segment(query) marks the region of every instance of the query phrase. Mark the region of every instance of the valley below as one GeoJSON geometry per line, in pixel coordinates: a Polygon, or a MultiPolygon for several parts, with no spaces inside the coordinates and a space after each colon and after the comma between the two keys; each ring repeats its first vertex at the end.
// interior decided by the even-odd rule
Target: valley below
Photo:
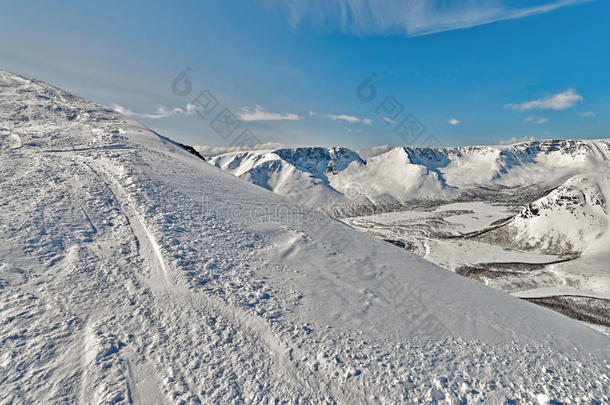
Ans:
{"type": "Polygon", "coordinates": [[[521,250],[512,246],[508,240],[504,243],[497,241],[491,242],[485,236],[489,231],[500,227],[520,211],[519,206],[493,204],[481,202],[443,204],[433,208],[412,209],[381,214],[341,218],[345,223],[365,233],[403,248],[444,268],[488,286],[500,289],[515,296],[546,307],[583,322],[606,334],[610,334],[610,278],[608,269],[609,255],[600,254],[588,257],[570,254],[551,254],[536,250],[521,250]]]}

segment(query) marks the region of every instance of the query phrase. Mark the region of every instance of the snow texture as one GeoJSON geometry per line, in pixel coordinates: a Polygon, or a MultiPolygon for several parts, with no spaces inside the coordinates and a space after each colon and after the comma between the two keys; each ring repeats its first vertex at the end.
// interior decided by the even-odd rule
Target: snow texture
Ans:
{"type": "MultiPolygon", "coordinates": [[[[609,403],[610,383],[608,376],[609,338],[573,320],[446,271],[395,246],[369,237],[319,212],[306,209],[264,189],[242,181],[192,155],[172,141],[115,112],[38,81],[0,71],[0,388],[0,403],[455,403],[609,403]]],[[[349,153],[336,153],[325,167],[312,167],[318,173],[343,172],[363,163],[349,153]]]]}

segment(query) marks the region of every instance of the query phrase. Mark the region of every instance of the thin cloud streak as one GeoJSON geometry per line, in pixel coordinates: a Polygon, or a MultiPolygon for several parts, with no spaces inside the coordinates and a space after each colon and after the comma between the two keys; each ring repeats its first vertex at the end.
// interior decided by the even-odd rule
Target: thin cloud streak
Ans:
{"type": "Polygon", "coordinates": [[[547,0],[533,6],[524,1],[518,2],[503,0],[463,0],[450,3],[442,0],[275,0],[266,1],[284,10],[292,27],[296,28],[305,23],[332,30],[337,29],[343,32],[358,35],[403,33],[409,36],[418,36],[472,27],[507,20],[517,19],[549,12],[564,7],[595,0],[547,0]]]}
{"type": "Polygon", "coordinates": [[[531,115],[526,118],[523,122],[528,123],[539,124],[543,124],[548,122],[549,121],[547,118],[543,117],[538,118],[534,115],[531,115]]]}
{"type": "Polygon", "coordinates": [[[347,122],[351,124],[356,123],[361,123],[366,125],[370,125],[372,124],[372,120],[368,118],[360,118],[355,116],[344,114],[328,114],[327,117],[333,120],[339,120],[347,122]]]}
{"type": "Polygon", "coordinates": [[[157,108],[156,112],[152,113],[141,113],[135,112],[129,109],[117,104],[113,104],[112,108],[119,113],[130,117],[134,117],[154,119],[160,119],[167,118],[172,116],[181,115],[192,115],[195,111],[195,106],[191,104],[187,104],[184,109],[178,107],[174,108],[169,108],[162,106],[157,108]]]}
{"type": "MultiPolygon", "coordinates": [[[[174,116],[183,115],[193,115],[197,110],[197,106],[189,103],[183,108],[176,107],[174,108],[169,108],[162,106],[158,107],[154,113],[143,113],[135,112],[130,109],[117,104],[111,106],[114,110],[126,116],[153,119],[162,119],[174,116]]],[[[304,119],[300,116],[292,113],[280,113],[270,112],[258,105],[254,108],[244,107],[238,115],[241,120],[245,122],[262,121],[278,121],[287,120],[294,121],[304,119]]]]}
{"type": "Polygon", "coordinates": [[[258,105],[253,108],[247,107],[243,107],[240,112],[239,117],[242,121],[248,122],[261,121],[296,121],[304,118],[294,113],[281,113],[271,112],[262,107],[258,105]]]}

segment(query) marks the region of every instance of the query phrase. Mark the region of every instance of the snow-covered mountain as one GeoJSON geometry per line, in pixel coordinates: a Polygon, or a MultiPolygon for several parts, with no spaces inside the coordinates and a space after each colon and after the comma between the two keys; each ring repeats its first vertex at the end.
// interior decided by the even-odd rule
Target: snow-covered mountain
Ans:
{"type": "Polygon", "coordinates": [[[396,206],[416,200],[439,201],[503,197],[518,202],[542,195],[561,184],[574,175],[610,169],[610,140],[589,141],[583,140],[544,140],[505,146],[483,146],[440,148],[424,148],[398,147],[378,156],[365,160],[346,148],[305,148],[231,153],[212,157],[211,163],[237,176],[304,203],[318,205],[325,208],[340,208],[346,205],[396,206]],[[341,151],[340,165],[329,166],[337,152],[341,151]]]}
{"type": "MultiPolygon", "coordinates": [[[[0,71],[0,347],[0,402],[7,403],[408,403],[604,403],[610,401],[607,362],[610,351],[609,338],[573,320],[446,271],[388,243],[376,240],[320,213],[292,204],[288,217],[284,213],[289,200],[218,170],[168,139],[118,113],[38,81],[0,71]]],[[[334,176],[369,165],[350,153],[332,149],[322,166],[286,151],[298,170],[326,174],[333,189],[334,176]]],[[[438,175],[429,169],[430,183],[438,175]]],[[[440,193],[451,189],[441,183],[440,193]]]]}
{"type": "Polygon", "coordinates": [[[610,250],[610,218],[609,214],[610,188],[610,172],[574,176],[545,196],[527,205],[505,225],[484,235],[484,238],[498,239],[501,244],[503,237],[508,243],[524,249],[538,249],[544,252],[568,256],[570,255],[593,254],[610,250]]]}
{"type": "Polygon", "coordinates": [[[522,212],[500,227],[484,234],[478,239],[498,245],[565,256],[575,256],[608,250],[608,213],[610,166],[610,140],[546,140],[503,146],[482,146],[443,148],[395,148],[378,156],[365,160],[344,148],[302,148],[291,150],[241,152],[211,157],[211,163],[239,177],[305,204],[318,206],[337,216],[354,216],[371,213],[370,207],[391,212],[421,206],[446,204],[455,201],[481,201],[513,206],[523,206],[522,212]],[[330,169],[331,151],[337,150],[350,157],[330,169]]]}
{"type": "Polygon", "coordinates": [[[211,158],[210,162],[234,175],[282,195],[287,196],[309,205],[323,205],[329,201],[340,200],[345,200],[342,192],[335,189],[330,182],[337,174],[344,170],[352,163],[361,165],[365,162],[354,152],[346,148],[318,148],[279,149],[271,151],[234,152],[211,158]]]}

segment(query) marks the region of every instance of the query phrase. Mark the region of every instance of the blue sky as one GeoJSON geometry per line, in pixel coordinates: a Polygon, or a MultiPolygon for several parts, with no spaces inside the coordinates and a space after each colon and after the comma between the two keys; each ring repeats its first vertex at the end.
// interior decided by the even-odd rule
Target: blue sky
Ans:
{"type": "Polygon", "coordinates": [[[254,1],[212,0],[173,2],[114,1],[90,2],[5,1],[0,16],[0,68],[44,80],[91,100],[115,107],[162,133],[186,143],[227,146],[240,143],[240,133],[247,128],[252,140],[290,145],[341,145],[358,148],[384,144],[416,144],[431,135],[443,145],[493,144],[513,139],[574,138],[607,138],[610,121],[610,1],[549,0],[376,0],[266,0],[254,1]],[[225,107],[241,120],[238,129],[230,135],[217,133],[210,124],[225,107]],[[407,116],[415,117],[424,130],[417,139],[401,138],[395,131],[407,116]],[[215,109],[202,119],[201,105],[192,101],[205,89],[218,101],[215,109]],[[357,93],[358,86],[374,72],[375,99],[365,102],[357,93]],[[191,90],[186,96],[172,90],[172,81],[187,67],[191,90]],[[393,96],[394,112],[388,110],[388,96],[393,96]]]}

